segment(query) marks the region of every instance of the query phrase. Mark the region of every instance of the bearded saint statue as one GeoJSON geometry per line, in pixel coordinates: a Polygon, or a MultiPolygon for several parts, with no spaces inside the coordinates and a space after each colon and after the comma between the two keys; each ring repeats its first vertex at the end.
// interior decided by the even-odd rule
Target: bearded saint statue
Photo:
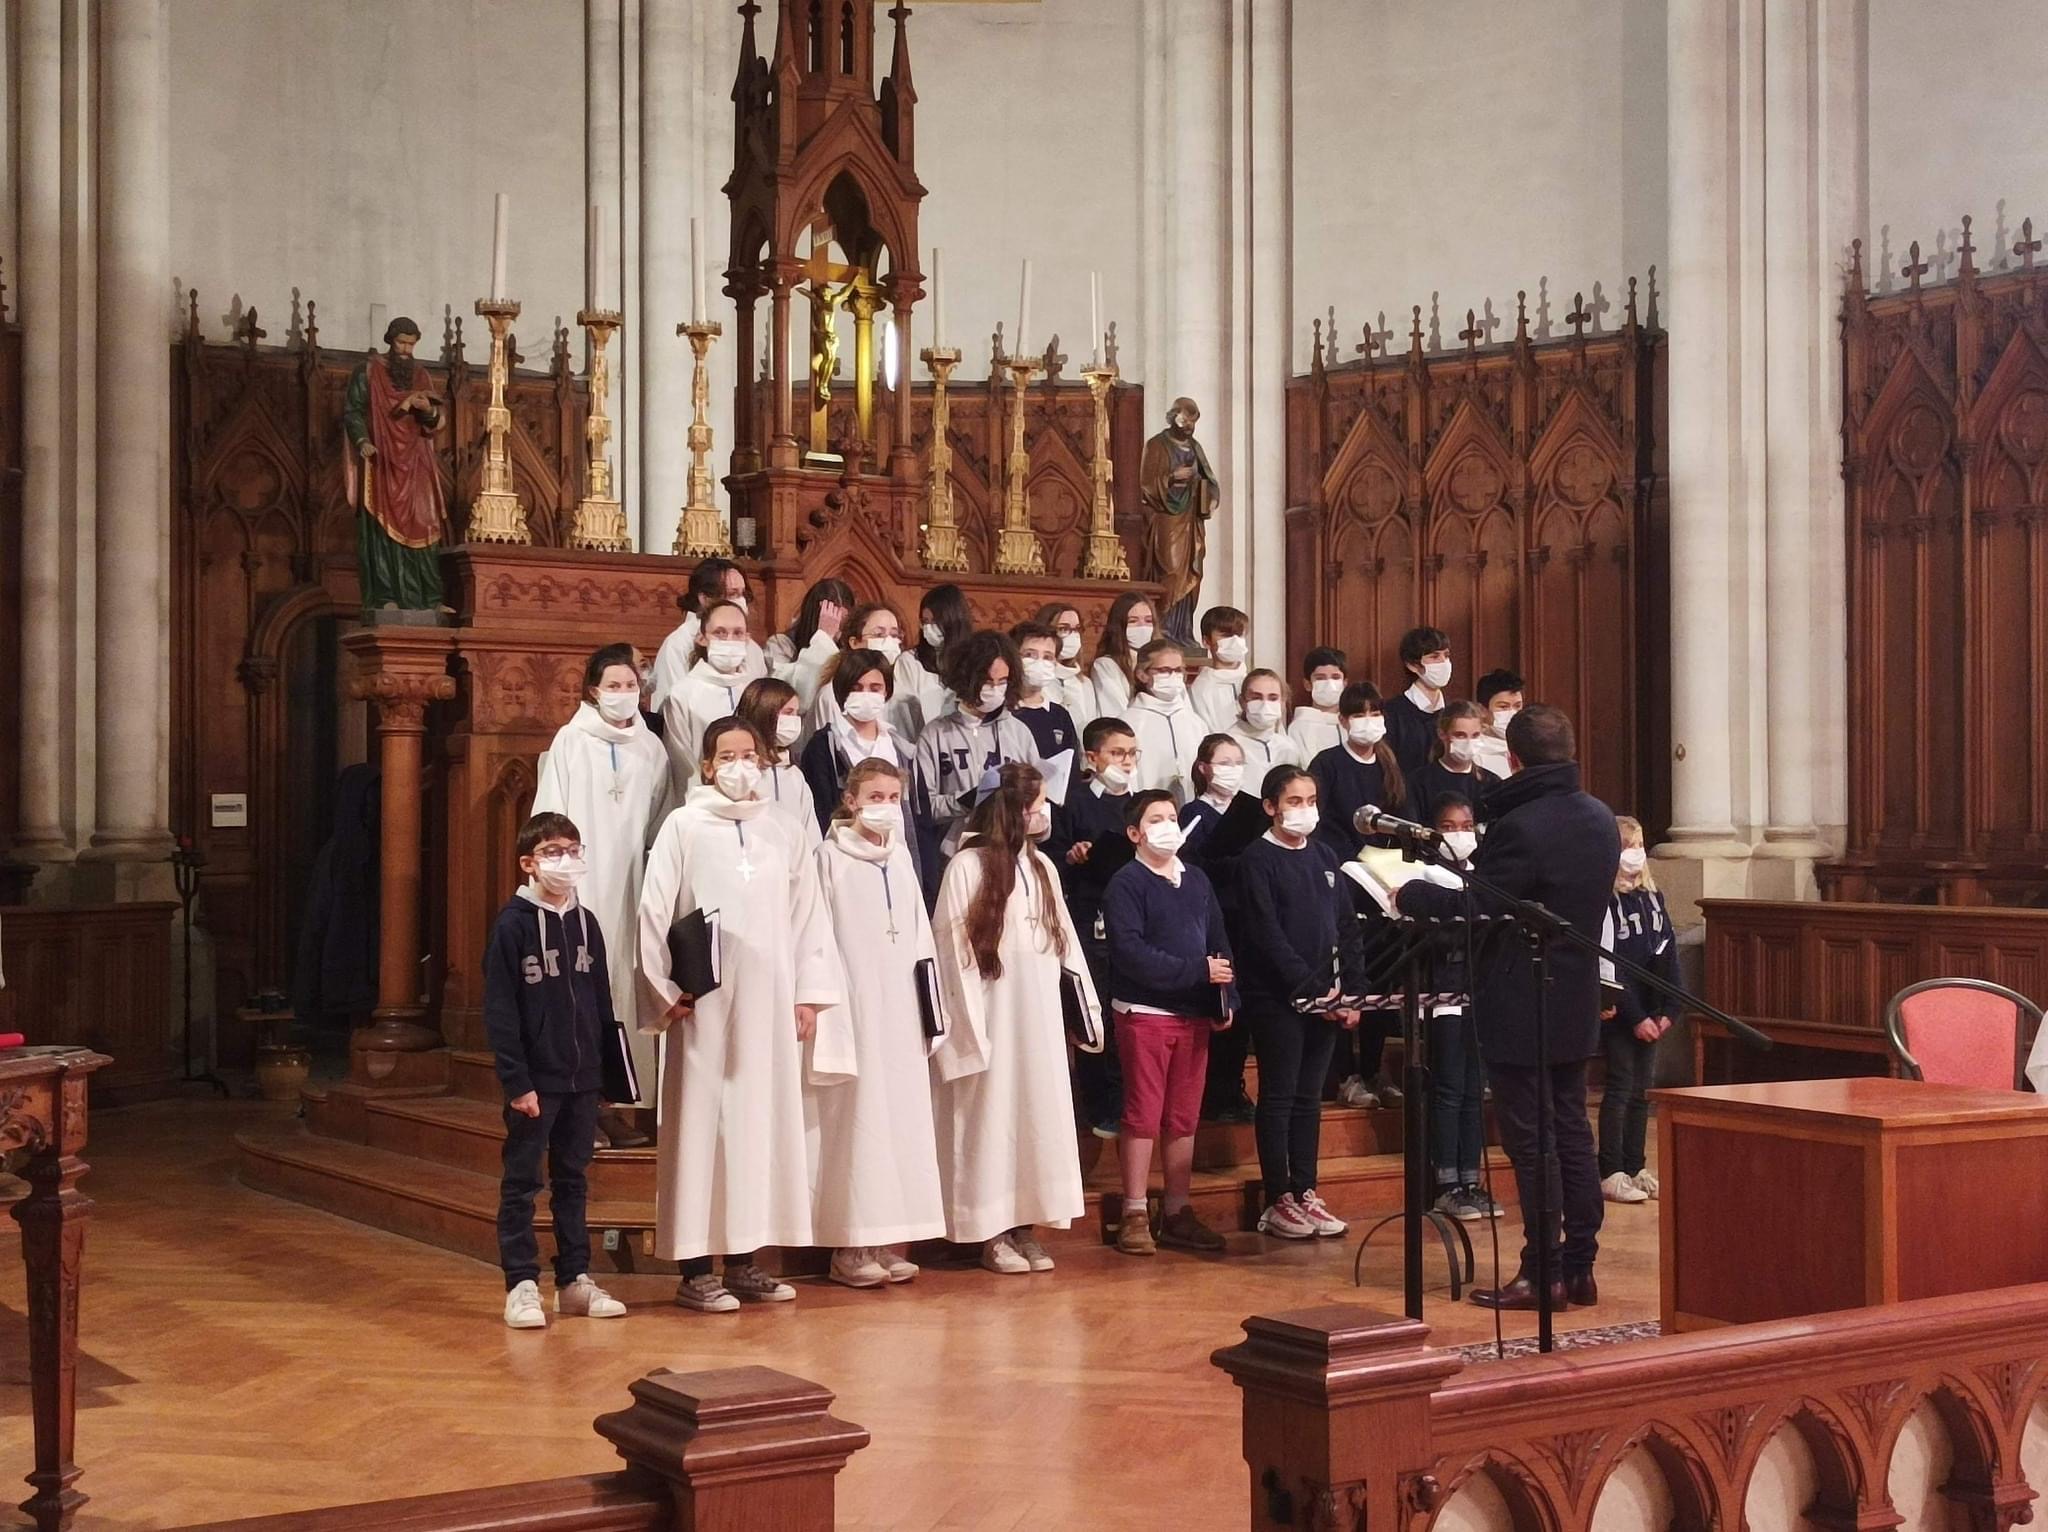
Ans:
{"type": "Polygon", "coordinates": [[[445,502],[433,440],[443,417],[424,367],[413,358],[421,330],[411,319],[394,318],[382,336],[387,352],[371,354],[350,377],[343,413],[345,479],[349,503],[358,513],[359,581],[365,614],[388,606],[411,611],[436,611],[443,603],[439,553],[445,525],[445,502]]]}
{"type": "Polygon", "coordinates": [[[1139,469],[1140,492],[1147,514],[1146,538],[1153,578],[1165,586],[1161,607],[1163,635],[1187,645],[1195,645],[1194,616],[1205,561],[1206,525],[1219,502],[1219,483],[1202,447],[1192,435],[1201,413],[1191,398],[1178,397],[1169,408],[1167,428],[1146,442],[1139,469]]]}

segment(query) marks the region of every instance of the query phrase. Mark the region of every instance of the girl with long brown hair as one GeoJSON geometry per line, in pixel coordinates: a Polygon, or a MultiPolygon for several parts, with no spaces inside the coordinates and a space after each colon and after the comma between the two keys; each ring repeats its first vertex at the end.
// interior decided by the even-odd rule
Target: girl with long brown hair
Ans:
{"type": "Polygon", "coordinates": [[[942,882],[933,923],[950,1031],[934,1055],[936,1137],[949,1240],[982,1244],[982,1265],[1005,1275],[1052,1270],[1053,1263],[1032,1233],[1038,1223],[1064,1228],[1084,1212],[1062,1012],[1062,985],[1074,984],[1085,1008],[1099,1018],[1100,1008],[1054,866],[1036,847],[1051,827],[1043,780],[1036,766],[1015,761],[1000,768],[997,788],[977,804],[942,882]]]}
{"type": "Polygon", "coordinates": [[[1146,595],[1129,590],[1116,598],[1110,607],[1098,643],[1090,675],[1094,690],[1096,715],[1120,717],[1139,690],[1136,662],[1137,654],[1158,635],[1155,607],[1146,595]]]}

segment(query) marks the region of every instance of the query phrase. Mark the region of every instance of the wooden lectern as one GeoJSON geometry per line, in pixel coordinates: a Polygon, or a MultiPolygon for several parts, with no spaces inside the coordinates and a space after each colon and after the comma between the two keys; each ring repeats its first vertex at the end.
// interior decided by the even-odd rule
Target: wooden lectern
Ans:
{"type": "Polygon", "coordinates": [[[1870,1077],[1657,1090],[1661,1182],[1661,1315],[1665,1333],[1783,1318],[2048,1280],[2048,1223],[2031,1214],[2048,1200],[2048,1099],[2022,1092],[1870,1077]]]}

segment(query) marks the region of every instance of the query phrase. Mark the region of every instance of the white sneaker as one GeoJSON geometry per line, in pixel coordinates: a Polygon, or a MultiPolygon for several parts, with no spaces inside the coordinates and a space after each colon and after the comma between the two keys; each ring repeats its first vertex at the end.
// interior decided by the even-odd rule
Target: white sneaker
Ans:
{"type": "Polygon", "coordinates": [[[685,1278],[679,1283],[674,1302],[679,1306],[707,1313],[729,1313],[739,1309],[739,1300],[728,1291],[716,1275],[708,1273],[700,1276],[685,1278]]]}
{"type": "Polygon", "coordinates": [[[1011,1235],[1006,1233],[984,1242],[980,1263],[987,1270],[1002,1274],[1028,1274],[1032,1269],[1030,1263],[1019,1251],[1011,1235]]]}
{"type": "Polygon", "coordinates": [[[1037,1273],[1049,1272],[1055,1268],[1054,1260],[1029,1230],[1021,1230],[1014,1237],[1015,1248],[1025,1259],[1031,1271],[1037,1273]]]}
{"type": "Polygon", "coordinates": [[[793,1286],[778,1280],[754,1263],[749,1262],[739,1266],[726,1265],[723,1276],[723,1283],[728,1292],[741,1299],[759,1302],[787,1302],[795,1300],[796,1292],[793,1286]]]}
{"type": "Polygon", "coordinates": [[[544,1328],[547,1322],[536,1281],[526,1280],[517,1284],[507,1292],[504,1307],[504,1320],[507,1326],[519,1329],[544,1328]]]}
{"type": "Polygon", "coordinates": [[[891,1283],[900,1283],[912,1280],[920,1273],[920,1267],[905,1256],[884,1248],[878,1251],[877,1255],[891,1283]]]}
{"type": "Polygon", "coordinates": [[[1286,1194],[1262,1212],[1257,1223],[1257,1232],[1287,1239],[1311,1239],[1316,1237],[1316,1227],[1292,1194],[1286,1194]]]}
{"type": "Polygon", "coordinates": [[[1348,1224],[1336,1216],[1322,1200],[1314,1189],[1309,1189],[1297,1197],[1297,1204],[1318,1237],[1338,1237],[1348,1233],[1348,1224]]]}
{"type": "Polygon", "coordinates": [[[597,1286],[587,1273],[579,1276],[565,1288],[558,1285],[555,1295],[555,1308],[558,1315],[598,1318],[622,1317],[628,1311],[624,1304],[597,1286]]]}
{"type": "Polygon", "coordinates": [[[1601,1183],[1602,1194],[1605,1200],[1623,1204],[1641,1203],[1650,1200],[1648,1194],[1639,1188],[1632,1178],[1621,1172],[1616,1172],[1604,1178],[1601,1183]]]}
{"type": "Polygon", "coordinates": [[[1372,1109],[1379,1105],[1379,1099],[1358,1074],[1345,1077],[1338,1090],[1339,1103],[1348,1107],[1372,1109]]]}
{"type": "Polygon", "coordinates": [[[889,1279],[887,1270],[876,1258],[876,1253],[872,1248],[836,1248],[831,1259],[829,1276],[832,1281],[854,1288],[869,1288],[884,1285],[889,1279]]]}
{"type": "Polygon", "coordinates": [[[1648,1198],[1654,1200],[1660,1198],[1660,1183],[1654,1172],[1646,1168],[1632,1178],[1634,1185],[1648,1198]]]}

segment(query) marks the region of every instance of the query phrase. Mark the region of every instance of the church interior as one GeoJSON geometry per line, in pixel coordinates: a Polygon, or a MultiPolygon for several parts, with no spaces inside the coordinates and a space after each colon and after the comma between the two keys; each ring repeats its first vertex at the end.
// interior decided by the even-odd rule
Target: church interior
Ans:
{"type": "Polygon", "coordinates": [[[1134,1527],[1523,1532],[2014,1528],[2048,1495],[2048,1191],[2048,124],[2038,107],[2048,16],[2036,0],[173,0],[5,0],[0,48],[0,1204],[3,1527],[448,1532],[1134,1527]]]}

